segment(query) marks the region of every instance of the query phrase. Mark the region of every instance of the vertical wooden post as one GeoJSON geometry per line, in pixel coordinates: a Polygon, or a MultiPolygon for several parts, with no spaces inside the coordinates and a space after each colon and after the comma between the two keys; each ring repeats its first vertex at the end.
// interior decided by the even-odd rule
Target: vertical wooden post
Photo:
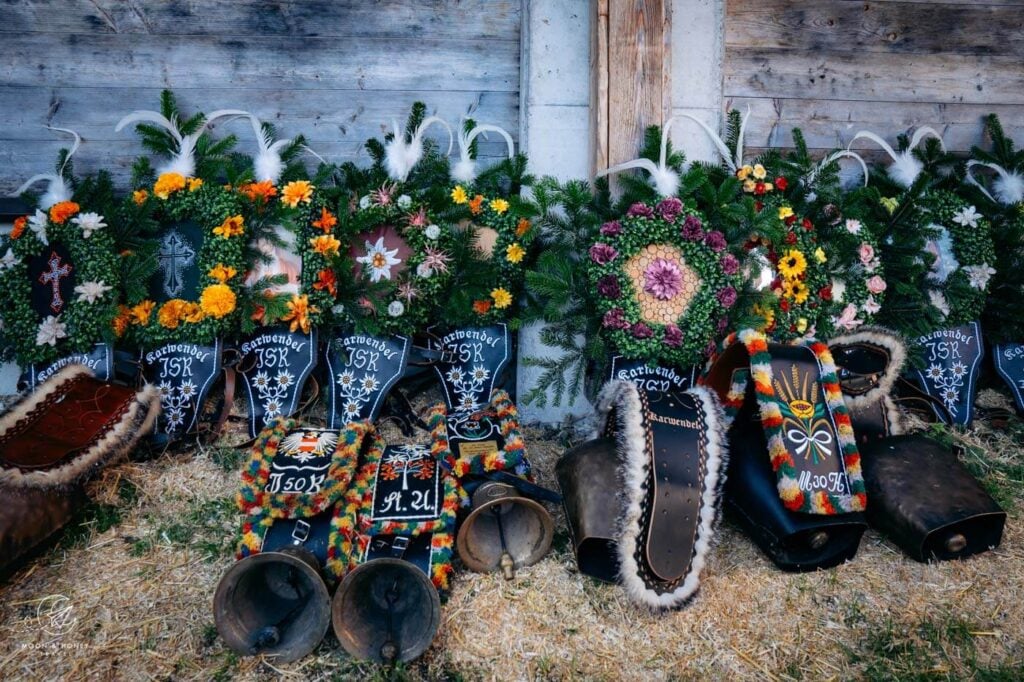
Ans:
{"type": "Polygon", "coordinates": [[[636,157],[647,125],[662,125],[671,107],[671,62],[668,42],[671,32],[670,0],[594,0],[594,8],[591,62],[592,72],[592,109],[591,114],[593,141],[592,168],[594,172],[636,157]]]}

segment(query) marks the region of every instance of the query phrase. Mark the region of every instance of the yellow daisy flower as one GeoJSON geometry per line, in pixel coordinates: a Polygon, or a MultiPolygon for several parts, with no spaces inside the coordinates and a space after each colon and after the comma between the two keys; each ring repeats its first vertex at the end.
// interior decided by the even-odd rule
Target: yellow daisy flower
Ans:
{"type": "Polygon", "coordinates": [[[525,250],[517,243],[511,243],[506,249],[506,260],[514,264],[517,264],[521,262],[525,255],[525,250]]]}
{"type": "Polygon", "coordinates": [[[491,201],[489,205],[492,210],[499,214],[503,214],[508,210],[509,206],[509,202],[500,198],[498,198],[491,201]]]}
{"type": "Polygon", "coordinates": [[[465,190],[461,185],[455,186],[450,195],[454,203],[459,204],[465,204],[468,200],[468,196],[465,190]]]}
{"type": "Polygon", "coordinates": [[[794,212],[791,207],[787,206],[781,206],[778,210],[778,216],[780,220],[785,220],[785,219],[794,215],[794,212]]]}
{"type": "Polygon", "coordinates": [[[778,269],[781,275],[788,279],[796,279],[806,271],[807,263],[806,259],[803,253],[798,250],[792,249],[786,252],[779,260],[778,265],[778,269]]]}
{"type": "Polygon", "coordinates": [[[512,301],[512,295],[504,288],[496,288],[490,292],[491,298],[493,299],[495,307],[499,309],[504,309],[511,305],[512,301]]]}
{"type": "Polygon", "coordinates": [[[281,201],[289,207],[294,208],[300,203],[305,203],[307,204],[311,202],[314,188],[310,182],[305,180],[291,181],[283,187],[281,194],[281,201]]]}

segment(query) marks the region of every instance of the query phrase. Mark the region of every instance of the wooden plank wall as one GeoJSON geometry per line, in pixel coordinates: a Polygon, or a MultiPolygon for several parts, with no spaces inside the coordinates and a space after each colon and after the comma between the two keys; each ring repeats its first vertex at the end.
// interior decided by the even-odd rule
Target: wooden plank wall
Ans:
{"type": "MultiPolygon", "coordinates": [[[[43,125],[73,128],[86,140],[74,161],[81,172],[107,167],[123,180],[140,148],[132,131],[113,132],[119,117],[135,109],[158,109],[160,89],[172,88],[185,111],[245,108],[276,124],[280,137],[304,133],[311,147],[330,160],[366,159],[361,144],[397,116],[401,123],[413,101],[420,100],[455,126],[463,114],[502,126],[518,139],[519,119],[521,1],[513,0],[157,0],[0,0],[0,193],[10,193],[29,175],[51,170],[63,141],[43,125]]],[[[250,128],[240,122],[229,124],[245,151],[254,151],[250,128]]],[[[504,143],[494,137],[481,143],[482,159],[503,154],[504,143]]],[[[436,126],[429,135],[444,135],[436,126]]]]}
{"type": "MultiPolygon", "coordinates": [[[[724,96],[727,107],[753,111],[747,135],[748,149],[792,145],[791,127],[801,127],[811,147],[823,150],[846,145],[855,133],[866,128],[890,140],[916,125],[931,125],[941,132],[950,150],[964,151],[981,141],[981,117],[995,111],[1013,136],[1024,140],[1024,0],[961,0],[957,2],[849,0],[817,0],[813,3],[782,0],[727,0],[724,96]]],[[[865,141],[857,141],[858,148],[878,149],[865,141]]]]}

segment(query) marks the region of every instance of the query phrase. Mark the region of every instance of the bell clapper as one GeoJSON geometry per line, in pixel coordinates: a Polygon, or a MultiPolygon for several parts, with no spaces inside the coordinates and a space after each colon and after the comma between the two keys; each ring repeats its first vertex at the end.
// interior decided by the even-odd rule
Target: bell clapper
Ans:
{"type": "Polygon", "coordinates": [[[967,546],[967,539],[962,533],[956,533],[947,538],[946,543],[946,550],[949,552],[954,554],[962,552],[967,546]]]}
{"type": "Polygon", "coordinates": [[[399,649],[397,642],[395,641],[393,621],[394,608],[400,597],[398,576],[396,577],[391,585],[385,593],[385,598],[387,605],[386,621],[387,627],[387,638],[381,647],[380,652],[380,656],[384,664],[390,666],[394,664],[398,657],[399,649]]]}
{"type": "Polygon", "coordinates": [[[304,594],[300,588],[299,574],[290,566],[286,582],[294,590],[298,603],[276,623],[260,628],[253,636],[250,654],[256,655],[279,644],[281,640],[281,631],[305,609],[309,601],[310,595],[304,594]]]}
{"type": "Polygon", "coordinates": [[[495,518],[497,525],[502,552],[500,559],[499,565],[506,580],[513,580],[515,577],[515,563],[513,558],[509,552],[507,547],[502,518],[501,505],[497,504],[492,507],[491,511],[495,518]]]}

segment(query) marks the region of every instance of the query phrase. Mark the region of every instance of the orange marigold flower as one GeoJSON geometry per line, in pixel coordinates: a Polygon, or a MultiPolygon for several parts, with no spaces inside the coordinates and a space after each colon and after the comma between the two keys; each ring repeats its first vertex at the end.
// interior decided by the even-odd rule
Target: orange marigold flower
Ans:
{"type": "Polygon", "coordinates": [[[233,312],[236,306],[237,299],[235,293],[226,284],[213,284],[205,288],[200,297],[200,306],[203,313],[207,314],[219,319],[233,312]]]}
{"type": "Polygon", "coordinates": [[[188,323],[198,323],[204,319],[205,315],[201,308],[198,304],[190,302],[186,304],[185,308],[182,314],[182,320],[188,323]]]}
{"type": "Polygon", "coordinates": [[[16,239],[20,238],[26,229],[27,221],[26,215],[16,218],[13,224],[13,228],[10,236],[12,239],[16,239]]]}
{"type": "Polygon", "coordinates": [[[183,317],[188,305],[187,302],[181,299],[170,299],[161,306],[158,313],[158,321],[161,326],[168,329],[176,329],[183,317]]]}
{"type": "Polygon", "coordinates": [[[522,237],[525,233],[529,231],[531,224],[529,220],[525,218],[520,218],[517,224],[515,233],[517,237],[522,237]]]}
{"type": "Polygon", "coordinates": [[[492,304],[490,300],[476,300],[473,304],[473,310],[478,314],[483,315],[490,311],[492,304]]]}
{"type": "Polygon", "coordinates": [[[209,276],[222,284],[226,282],[237,274],[237,270],[231,266],[226,266],[222,263],[219,263],[208,272],[209,276]]]}
{"type": "Polygon", "coordinates": [[[145,203],[149,195],[148,191],[144,189],[133,191],[132,196],[133,200],[136,205],[141,205],[145,203]]]}
{"type": "Polygon", "coordinates": [[[303,180],[289,182],[282,190],[282,201],[289,207],[294,208],[300,203],[311,203],[314,187],[309,181],[303,180]]]}
{"type": "Polygon", "coordinates": [[[68,219],[80,211],[80,206],[76,203],[72,201],[63,201],[52,206],[49,211],[49,216],[51,221],[56,224],[62,224],[68,219]]]}
{"type": "Polygon", "coordinates": [[[333,298],[337,296],[337,280],[334,271],[329,269],[325,269],[318,272],[317,277],[317,281],[313,283],[314,290],[327,290],[333,298]]]}
{"type": "Polygon", "coordinates": [[[122,304],[118,306],[118,312],[112,321],[112,326],[116,337],[121,338],[126,331],[131,317],[131,310],[126,306],[122,304]]]}
{"type": "Polygon", "coordinates": [[[325,233],[329,233],[338,223],[338,219],[325,208],[322,208],[320,218],[312,223],[313,226],[321,230],[325,233]]]}
{"type": "Polygon", "coordinates": [[[235,215],[227,218],[217,227],[213,229],[213,234],[226,238],[242,235],[244,232],[244,218],[240,215],[235,215]]]}
{"type": "Polygon", "coordinates": [[[484,196],[477,194],[473,199],[469,201],[469,207],[473,215],[478,215],[481,211],[484,200],[484,196]]]}
{"type": "Polygon", "coordinates": [[[300,327],[303,333],[309,333],[311,325],[308,315],[320,312],[316,306],[309,306],[308,295],[294,295],[291,300],[287,302],[288,313],[281,317],[281,321],[291,323],[289,328],[292,333],[296,332],[300,327]]]}
{"type": "Polygon", "coordinates": [[[310,244],[315,252],[326,256],[335,255],[339,252],[341,242],[336,238],[330,235],[323,235],[310,239],[310,244]]]}
{"type": "Polygon", "coordinates": [[[185,177],[178,173],[171,172],[160,175],[153,187],[154,194],[161,199],[166,200],[171,193],[184,189],[186,185],[186,181],[185,177]]]}
{"type": "Polygon", "coordinates": [[[144,326],[148,324],[153,310],[155,307],[155,301],[146,300],[130,308],[131,320],[133,324],[144,326]]]}

